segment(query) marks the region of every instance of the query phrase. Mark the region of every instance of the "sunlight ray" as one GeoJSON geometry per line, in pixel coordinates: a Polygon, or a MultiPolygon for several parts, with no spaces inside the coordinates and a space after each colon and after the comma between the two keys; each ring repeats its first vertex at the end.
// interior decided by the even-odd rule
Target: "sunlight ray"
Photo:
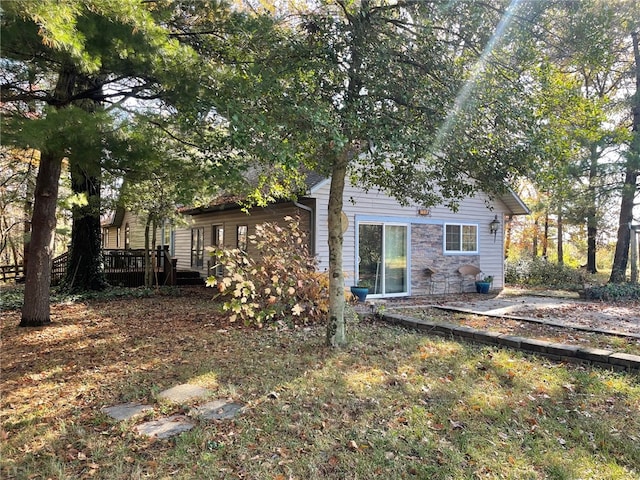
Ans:
{"type": "Polygon", "coordinates": [[[494,33],[485,46],[482,53],[472,68],[469,77],[460,89],[452,107],[449,111],[445,120],[436,133],[435,139],[430,152],[437,154],[440,150],[448,135],[456,124],[459,114],[468,103],[471,95],[477,83],[478,76],[482,73],[487,63],[489,56],[503,36],[507,28],[511,23],[515,13],[523,0],[512,0],[501,19],[494,33]]]}

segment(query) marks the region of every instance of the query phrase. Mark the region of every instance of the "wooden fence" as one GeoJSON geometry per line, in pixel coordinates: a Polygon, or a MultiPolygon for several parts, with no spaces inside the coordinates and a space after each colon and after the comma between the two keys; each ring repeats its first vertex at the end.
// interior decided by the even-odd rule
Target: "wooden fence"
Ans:
{"type": "Polygon", "coordinates": [[[20,278],[23,272],[23,265],[2,265],[0,268],[0,277],[4,283],[11,281],[15,281],[20,278]]]}
{"type": "Polygon", "coordinates": [[[69,257],[68,251],[59,256],[54,258],[52,262],[51,279],[51,285],[58,285],[64,277],[66,273],[69,257]]]}

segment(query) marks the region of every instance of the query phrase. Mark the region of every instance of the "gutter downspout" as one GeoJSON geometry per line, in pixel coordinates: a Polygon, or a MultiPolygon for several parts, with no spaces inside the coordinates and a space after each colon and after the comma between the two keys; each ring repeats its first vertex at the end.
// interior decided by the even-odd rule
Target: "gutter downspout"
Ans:
{"type": "Polygon", "coordinates": [[[298,202],[294,200],[293,204],[298,208],[307,211],[309,214],[309,222],[310,250],[310,254],[314,257],[316,253],[315,242],[315,212],[313,208],[309,207],[298,202]]]}

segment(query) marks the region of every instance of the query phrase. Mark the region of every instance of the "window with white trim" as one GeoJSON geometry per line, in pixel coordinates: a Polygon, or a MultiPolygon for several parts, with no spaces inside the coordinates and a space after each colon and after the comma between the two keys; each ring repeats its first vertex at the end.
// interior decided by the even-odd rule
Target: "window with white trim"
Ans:
{"type": "Polygon", "coordinates": [[[106,249],[107,248],[109,247],[109,229],[107,228],[102,228],[102,247],[106,249]]]}
{"type": "Polygon", "coordinates": [[[477,225],[467,224],[445,224],[445,253],[476,253],[478,250],[478,229],[477,225]]]}
{"type": "Polygon", "coordinates": [[[128,251],[131,247],[130,242],[131,244],[131,232],[130,227],[128,223],[125,224],[124,237],[124,248],[128,251]]]}
{"type": "Polygon", "coordinates": [[[237,248],[245,253],[247,251],[248,241],[248,225],[237,225],[237,248]]]}
{"type": "Polygon", "coordinates": [[[204,263],[204,227],[191,229],[191,267],[195,268],[199,268],[203,267],[204,263]]]}
{"type": "MultiPolygon", "coordinates": [[[[212,225],[212,245],[220,249],[224,248],[224,225],[212,225]]],[[[222,264],[216,263],[218,260],[215,256],[212,260],[216,264],[215,268],[211,273],[217,277],[222,277],[224,274],[224,268],[222,264]]]]}

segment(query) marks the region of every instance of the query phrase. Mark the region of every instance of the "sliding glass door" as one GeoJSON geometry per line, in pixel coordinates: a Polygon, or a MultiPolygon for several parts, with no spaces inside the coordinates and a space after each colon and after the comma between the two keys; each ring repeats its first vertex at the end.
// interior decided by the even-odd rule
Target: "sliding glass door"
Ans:
{"type": "Polygon", "coordinates": [[[379,223],[360,223],[358,229],[359,236],[358,245],[358,283],[369,287],[370,295],[400,295],[408,293],[408,268],[407,247],[408,239],[407,226],[379,223]]]}

